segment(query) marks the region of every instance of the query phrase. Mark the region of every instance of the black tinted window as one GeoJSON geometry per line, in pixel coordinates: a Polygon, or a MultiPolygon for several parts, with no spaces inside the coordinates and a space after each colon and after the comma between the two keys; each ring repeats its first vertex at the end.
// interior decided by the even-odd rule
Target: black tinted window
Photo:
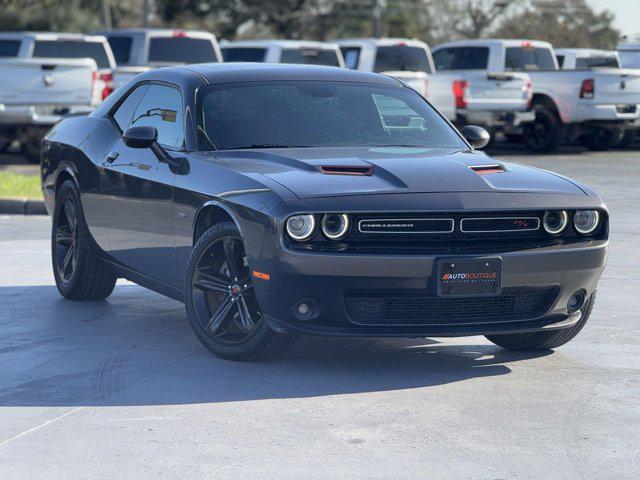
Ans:
{"type": "Polygon", "coordinates": [[[489,48],[485,47],[452,47],[439,50],[433,54],[434,62],[437,70],[482,70],[487,69],[489,53],[489,48]]]}
{"type": "Polygon", "coordinates": [[[431,73],[430,71],[427,52],[423,48],[398,45],[392,46],[383,46],[377,48],[374,68],[374,72],[397,71],[417,71],[431,73]]]}
{"type": "Polygon", "coordinates": [[[361,48],[359,47],[341,47],[341,51],[344,58],[345,66],[351,69],[358,69],[358,64],[361,48]]]}
{"type": "Polygon", "coordinates": [[[598,57],[578,58],[576,61],[576,69],[585,69],[602,67],[606,67],[619,68],[619,64],[617,58],[613,56],[601,56],[603,57],[598,57]]]}
{"type": "Polygon", "coordinates": [[[281,63],[309,64],[318,65],[338,66],[340,65],[337,53],[333,50],[309,49],[283,49],[281,55],[281,63]]]}
{"type": "Polygon", "coordinates": [[[220,149],[295,147],[362,146],[366,147],[411,146],[430,148],[467,148],[455,132],[418,93],[406,88],[346,82],[294,81],[269,82],[212,85],[203,88],[198,103],[198,119],[203,131],[200,138],[200,149],[209,150],[214,146],[220,149]]]}
{"type": "Polygon", "coordinates": [[[181,96],[180,92],[176,89],[171,87],[159,85],[150,85],[140,103],[136,109],[131,122],[130,126],[151,126],[155,127],[158,133],[158,143],[164,146],[172,148],[181,148],[184,143],[184,126],[181,96]]]}
{"type": "Polygon", "coordinates": [[[556,57],[559,67],[562,68],[564,64],[564,55],[557,55],[556,57]]]}
{"type": "Polygon", "coordinates": [[[107,69],[111,67],[105,46],[102,42],[75,40],[36,40],[32,57],[49,58],[92,58],[96,63],[99,69],[107,69]]]}
{"type": "Polygon", "coordinates": [[[134,89],[119,106],[113,115],[113,117],[121,130],[124,131],[128,128],[131,122],[133,115],[143,96],[147,90],[148,85],[143,85],[134,89]]]}
{"type": "Polygon", "coordinates": [[[172,64],[177,63],[209,63],[218,61],[212,41],[207,39],[198,39],[186,37],[159,37],[150,39],[149,52],[149,61],[151,62],[172,64]]]}
{"type": "Polygon", "coordinates": [[[130,59],[132,41],[132,37],[120,36],[109,36],[108,41],[113,53],[117,64],[125,64],[129,63],[130,59]]]}
{"type": "Polygon", "coordinates": [[[0,57],[16,57],[21,43],[19,40],[0,40],[0,57]]]}
{"type": "Polygon", "coordinates": [[[543,48],[525,47],[510,47],[506,48],[505,64],[505,68],[509,70],[554,70],[556,67],[553,58],[553,54],[551,50],[547,48],[543,48]]]}
{"type": "Polygon", "coordinates": [[[223,62],[264,62],[265,59],[266,49],[262,48],[234,47],[232,48],[222,48],[223,62]]]}

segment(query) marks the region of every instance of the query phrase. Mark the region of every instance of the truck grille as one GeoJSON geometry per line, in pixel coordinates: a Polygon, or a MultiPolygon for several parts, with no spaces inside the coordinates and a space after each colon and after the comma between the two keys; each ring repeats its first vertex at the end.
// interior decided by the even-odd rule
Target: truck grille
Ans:
{"type": "Polygon", "coordinates": [[[546,288],[533,291],[505,290],[502,295],[487,297],[451,298],[430,296],[419,290],[396,292],[376,290],[353,290],[346,292],[344,299],[347,313],[352,322],[367,325],[388,325],[392,326],[409,325],[425,325],[478,324],[506,321],[529,320],[543,315],[551,306],[557,295],[557,288],[546,288]]]}

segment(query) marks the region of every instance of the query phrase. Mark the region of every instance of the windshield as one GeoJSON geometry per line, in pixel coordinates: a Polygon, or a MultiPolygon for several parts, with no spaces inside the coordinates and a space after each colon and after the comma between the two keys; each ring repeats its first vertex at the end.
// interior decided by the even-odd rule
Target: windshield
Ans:
{"type": "Polygon", "coordinates": [[[177,36],[173,37],[159,37],[151,38],[149,45],[148,61],[153,63],[166,64],[214,63],[218,61],[213,42],[209,39],[204,39],[192,38],[184,36],[177,36]]]}
{"type": "Polygon", "coordinates": [[[32,56],[35,58],[92,58],[96,63],[99,69],[107,69],[111,67],[104,43],[95,41],[69,40],[37,40],[35,43],[32,56]]]}
{"type": "Polygon", "coordinates": [[[281,63],[304,64],[322,65],[331,66],[340,66],[340,63],[337,51],[328,49],[298,48],[293,49],[289,48],[282,49],[281,58],[281,63]]]}
{"type": "Polygon", "coordinates": [[[377,48],[374,70],[376,72],[401,71],[422,72],[431,73],[427,52],[423,47],[412,47],[404,45],[395,45],[393,46],[382,46],[377,48]]]}
{"type": "Polygon", "coordinates": [[[306,81],[275,81],[271,82],[250,82],[206,86],[199,91],[198,111],[200,150],[256,148],[323,147],[378,147],[391,146],[464,149],[468,148],[460,137],[419,94],[408,88],[361,83],[306,81]]]}
{"type": "Polygon", "coordinates": [[[618,60],[616,56],[605,56],[597,57],[576,58],[576,69],[585,69],[602,67],[606,67],[619,68],[618,60]]]}

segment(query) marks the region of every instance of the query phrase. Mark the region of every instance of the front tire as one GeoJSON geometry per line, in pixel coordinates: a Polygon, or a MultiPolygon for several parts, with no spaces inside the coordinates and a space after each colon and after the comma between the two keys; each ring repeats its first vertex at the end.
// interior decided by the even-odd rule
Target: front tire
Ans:
{"type": "Polygon", "coordinates": [[[580,332],[587,322],[592,311],[596,295],[595,290],[585,303],[581,309],[582,317],[574,326],[564,329],[530,333],[496,335],[486,336],[486,338],[496,345],[509,350],[524,351],[537,351],[555,349],[567,343],[571,340],[580,332]]]}
{"type": "Polygon", "coordinates": [[[94,300],[107,298],[113,291],[117,278],[100,259],[96,247],[85,222],[79,192],[74,182],[67,180],[60,187],[57,192],[53,214],[51,244],[53,273],[58,290],[64,298],[78,300],[94,300]]]}
{"type": "Polygon", "coordinates": [[[185,303],[188,318],[197,337],[207,349],[218,357],[238,361],[261,360],[275,356],[285,351],[295,340],[294,336],[275,333],[269,326],[262,314],[255,295],[252,281],[247,264],[243,240],[236,226],[232,223],[220,223],[210,228],[199,238],[190,255],[187,266],[185,281],[185,303]]]}

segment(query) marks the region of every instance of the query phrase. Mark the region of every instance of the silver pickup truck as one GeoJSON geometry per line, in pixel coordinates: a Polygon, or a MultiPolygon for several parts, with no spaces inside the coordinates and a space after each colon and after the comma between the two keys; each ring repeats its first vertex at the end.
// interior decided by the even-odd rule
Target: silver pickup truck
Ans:
{"type": "Polygon", "coordinates": [[[344,62],[337,44],[321,42],[288,40],[247,40],[245,41],[221,41],[221,49],[224,62],[254,62],[308,64],[344,67],[344,62]]]}
{"type": "Polygon", "coordinates": [[[523,126],[522,133],[525,144],[534,151],[554,151],[565,139],[579,141],[588,148],[594,150],[604,150],[612,146],[625,130],[635,129],[640,113],[640,72],[633,70],[606,69],[584,70],[560,70],[553,48],[549,42],[530,40],[470,40],[449,43],[438,47],[434,51],[438,50],[465,47],[473,47],[484,51],[483,69],[487,72],[496,71],[519,72],[527,73],[531,79],[533,91],[532,102],[536,120],[523,126]]]}
{"type": "Polygon", "coordinates": [[[39,161],[41,140],[47,130],[64,116],[90,113],[113,90],[112,69],[115,65],[111,51],[104,37],[69,34],[34,33],[2,33],[0,37],[0,145],[6,145],[18,139],[26,159],[34,163],[39,161]]]}
{"type": "Polygon", "coordinates": [[[168,29],[117,29],[98,33],[106,37],[114,54],[117,65],[114,75],[116,87],[138,74],[158,67],[197,63],[213,63],[222,61],[218,42],[213,34],[201,31],[168,29]]]}

